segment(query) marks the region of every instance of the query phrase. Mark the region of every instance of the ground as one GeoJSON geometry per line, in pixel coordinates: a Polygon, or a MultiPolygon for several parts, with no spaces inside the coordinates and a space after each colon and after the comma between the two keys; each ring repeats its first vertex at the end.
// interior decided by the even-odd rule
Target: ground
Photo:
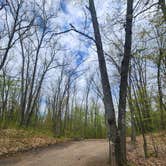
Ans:
{"type": "MultiPolygon", "coordinates": [[[[57,139],[41,134],[37,134],[29,131],[8,129],[6,130],[0,130],[0,166],[78,166],[108,166],[108,140],[89,140],[75,141],[68,139],[57,139]]],[[[130,166],[166,166],[166,136],[165,132],[160,132],[162,133],[150,134],[146,136],[148,144],[148,159],[144,158],[142,137],[140,136],[137,137],[137,141],[135,145],[131,144],[130,139],[131,138],[127,138],[127,156],[130,166]]]]}
{"type": "Polygon", "coordinates": [[[162,131],[164,132],[150,134],[146,135],[148,150],[148,157],[146,160],[144,156],[143,145],[143,141],[142,136],[137,136],[137,140],[135,145],[131,144],[130,138],[127,138],[127,157],[129,162],[133,164],[131,165],[142,166],[166,166],[166,131],[162,131]]]}
{"type": "Polygon", "coordinates": [[[32,152],[27,152],[22,155],[21,154],[16,157],[11,157],[7,159],[3,159],[0,161],[0,165],[5,166],[108,166],[108,153],[107,142],[104,140],[89,140],[87,141],[79,141],[67,143],[58,144],[58,145],[38,151],[32,152]]]}

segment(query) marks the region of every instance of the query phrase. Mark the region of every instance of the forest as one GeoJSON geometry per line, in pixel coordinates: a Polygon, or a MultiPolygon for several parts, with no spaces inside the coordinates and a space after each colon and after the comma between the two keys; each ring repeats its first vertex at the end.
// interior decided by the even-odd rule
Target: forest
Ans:
{"type": "MultiPolygon", "coordinates": [[[[4,144],[3,140],[10,137],[5,134],[8,130],[43,133],[55,140],[71,139],[76,141],[89,140],[108,140],[106,146],[108,150],[109,165],[115,166],[134,165],[165,165],[166,141],[166,4],[165,0],[107,0],[103,1],[97,0],[0,0],[0,146],[4,144]],[[136,163],[130,161],[130,145],[134,150],[137,145],[141,146],[143,162],[136,161],[136,163]]],[[[57,164],[57,166],[68,166],[70,165],[57,164]]],[[[3,151],[0,147],[0,156],[3,151]]]]}

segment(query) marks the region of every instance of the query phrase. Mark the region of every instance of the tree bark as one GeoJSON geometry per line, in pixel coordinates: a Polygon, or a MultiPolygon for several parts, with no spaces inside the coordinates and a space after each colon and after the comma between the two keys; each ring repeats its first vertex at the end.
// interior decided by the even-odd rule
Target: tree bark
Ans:
{"type": "Polygon", "coordinates": [[[115,148],[115,154],[117,165],[123,165],[121,158],[120,143],[120,141],[118,131],[116,124],[116,121],[114,108],[111,90],[109,81],[108,76],[104,54],[102,42],[100,33],[99,26],[96,13],[95,5],[93,0],[89,0],[89,9],[91,14],[94,32],[96,48],[97,48],[98,59],[102,86],[104,98],[104,104],[107,121],[108,126],[109,130],[109,136],[111,140],[114,144],[115,148]]]}
{"type": "Polygon", "coordinates": [[[126,21],[126,25],[125,32],[126,30],[125,38],[124,55],[121,66],[121,77],[120,84],[119,101],[119,105],[118,109],[119,113],[118,122],[118,128],[120,132],[121,144],[122,158],[124,163],[126,163],[126,128],[125,124],[126,118],[126,98],[127,94],[128,80],[129,64],[131,57],[132,36],[132,29],[133,11],[133,0],[127,0],[127,8],[126,21]]]}
{"type": "Polygon", "coordinates": [[[130,63],[129,78],[128,93],[128,101],[131,117],[131,141],[134,145],[136,141],[136,129],[135,125],[134,110],[135,110],[134,107],[132,100],[132,96],[131,87],[132,89],[131,84],[132,83],[131,76],[131,65],[130,63]]]}
{"type": "Polygon", "coordinates": [[[158,91],[159,101],[160,115],[160,119],[161,129],[165,129],[164,120],[164,111],[163,104],[164,106],[163,99],[163,95],[161,81],[161,70],[160,72],[161,68],[161,62],[163,53],[161,49],[159,51],[159,57],[157,65],[158,70],[157,71],[157,77],[158,91]]]}
{"type": "Polygon", "coordinates": [[[161,8],[163,15],[165,23],[166,21],[166,5],[165,0],[159,0],[159,4],[161,8]]]}
{"type": "Polygon", "coordinates": [[[87,138],[87,134],[88,120],[88,108],[89,110],[88,106],[88,102],[90,90],[90,84],[87,80],[87,88],[85,100],[85,116],[84,129],[84,137],[87,138]]]}

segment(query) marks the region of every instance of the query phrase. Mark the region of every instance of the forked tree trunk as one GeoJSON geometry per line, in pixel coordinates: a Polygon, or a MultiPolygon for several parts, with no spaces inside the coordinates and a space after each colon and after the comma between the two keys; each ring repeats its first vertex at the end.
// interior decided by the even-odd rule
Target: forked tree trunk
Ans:
{"type": "Polygon", "coordinates": [[[95,6],[93,0],[89,0],[89,9],[91,14],[94,32],[96,46],[97,50],[99,66],[101,78],[102,90],[103,88],[104,104],[107,122],[108,125],[110,138],[113,143],[115,147],[115,153],[116,161],[117,165],[123,165],[121,158],[120,141],[118,131],[116,124],[116,121],[114,107],[113,102],[110,85],[109,82],[105,59],[104,55],[102,42],[100,33],[98,21],[97,19],[95,6]]]}

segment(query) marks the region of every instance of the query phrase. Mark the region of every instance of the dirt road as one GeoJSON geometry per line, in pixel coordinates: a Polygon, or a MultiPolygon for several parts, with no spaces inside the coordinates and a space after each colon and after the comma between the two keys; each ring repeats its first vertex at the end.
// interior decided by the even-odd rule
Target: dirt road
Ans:
{"type": "Polygon", "coordinates": [[[28,152],[21,154],[17,155],[17,157],[11,157],[7,159],[0,160],[0,166],[108,166],[108,145],[106,141],[104,140],[87,140],[89,141],[84,141],[68,143],[56,145],[52,147],[37,151],[28,152]]]}

